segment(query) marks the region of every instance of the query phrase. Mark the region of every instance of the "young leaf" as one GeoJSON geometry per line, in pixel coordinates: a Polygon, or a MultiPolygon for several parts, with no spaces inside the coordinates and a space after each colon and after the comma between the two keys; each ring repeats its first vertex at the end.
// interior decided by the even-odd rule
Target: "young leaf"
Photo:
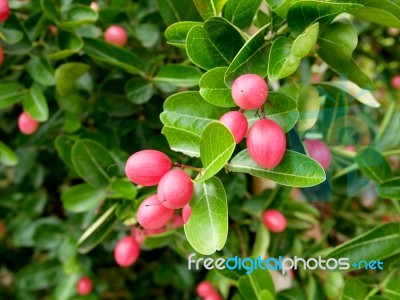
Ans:
{"type": "Polygon", "coordinates": [[[198,11],[204,20],[206,20],[214,16],[218,16],[222,10],[222,9],[228,0],[194,0],[194,2],[196,6],[198,11]]]}
{"type": "Polygon", "coordinates": [[[392,199],[396,200],[400,200],[400,177],[395,177],[397,178],[391,178],[391,179],[384,182],[377,187],[377,191],[380,197],[392,199]]]}
{"type": "Polygon", "coordinates": [[[316,122],[318,118],[320,108],[320,104],[319,95],[317,90],[314,86],[308,85],[306,86],[302,86],[299,92],[297,100],[297,104],[299,113],[299,119],[297,125],[297,131],[305,131],[313,127],[316,122]]]}
{"type": "Polygon", "coordinates": [[[247,30],[251,25],[255,15],[261,4],[262,0],[229,0],[225,6],[223,12],[223,17],[236,26],[243,30],[247,30]]]}
{"type": "Polygon", "coordinates": [[[365,147],[367,148],[362,148],[358,150],[356,155],[355,160],[358,165],[360,170],[369,178],[379,183],[383,183],[385,181],[389,179],[393,176],[390,166],[386,160],[380,152],[371,147],[365,147]]]}
{"type": "Polygon", "coordinates": [[[62,97],[73,92],[76,90],[75,83],[76,79],[78,78],[88,71],[90,66],[82,63],[66,63],[61,65],[56,69],[55,74],[56,84],[56,88],[58,92],[62,97]]]}
{"type": "Polygon", "coordinates": [[[166,29],[165,33],[165,37],[167,41],[167,43],[181,48],[185,48],[186,41],[188,32],[189,32],[192,27],[199,25],[201,26],[202,24],[203,23],[199,22],[183,21],[185,22],[181,22],[175,23],[171,25],[166,29]]]}
{"type": "Polygon", "coordinates": [[[265,169],[259,166],[253,161],[249,155],[248,150],[243,150],[232,159],[228,166],[229,171],[234,172],[243,172],[258,177],[272,180],[280,184],[295,187],[308,187],[316,185],[322,182],[326,179],[325,173],[321,166],[314,160],[307,156],[287,149],[284,156],[280,164],[273,169],[265,169]]]}
{"type": "Polygon", "coordinates": [[[288,76],[292,74],[296,71],[299,66],[300,62],[299,58],[293,56],[292,51],[292,43],[290,39],[286,37],[278,37],[273,43],[270,54],[268,64],[268,75],[271,80],[277,80],[288,76]]]}
{"type": "Polygon", "coordinates": [[[302,58],[306,56],[313,48],[317,40],[318,35],[319,31],[319,23],[315,23],[307,28],[302,34],[297,37],[292,46],[291,53],[294,57],[298,58],[302,58]]]}
{"type": "Polygon", "coordinates": [[[228,233],[228,213],[227,200],[223,185],[219,179],[215,177],[212,177],[205,181],[195,183],[195,192],[190,204],[192,211],[190,219],[184,226],[185,233],[188,240],[192,247],[198,252],[204,255],[210,255],[220,250],[224,247],[228,233]]]}
{"type": "Polygon", "coordinates": [[[1,141],[0,142],[0,164],[7,166],[14,166],[18,164],[18,158],[14,151],[12,150],[5,144],[1,141]]]}
{"type": "Polygon", "coordinates": [[[101,202],[105,200],[106,194],[105,190],[101,189],[95,188],[87,184],[83,183],[71,187],[62,192],[61,199],[65,208],[70,211],[78,213],[88,211],[98,207],[101,202]]]}
{"type": "Polygon", "coordinates": [[[198,182],[206,180],[210,178],[220,171],[225,165],[231,157],[232,154],[235,148],[235,142],[232,134],[228,128],[221,123],[217,122],[212,122],[204,129],[200,143],[200,155],[203,165],[203,170],[201,176],[194,181],[198,182]]]}
{"type": "Polygon", "coordinates": [[[30,89],[30,93],[28,97],[26,97],[23,101],[23,105],[24,111],[28,113],[32,118],[40,122],[43,122],[48,120],[49,114],[49,110],[47,102],[41,89],[38,85],[34,84],[30,89]]]}
{"type": "Polygon", "coordinates": [[[202,75],[202,72],[198,69],[192,66],[182,65],[166,65],[161,67],[156,75],[153,79],[154,82],[159,83],[165,83],[173,85],[179,87],[192,87],[197,86],[202,75]]]}

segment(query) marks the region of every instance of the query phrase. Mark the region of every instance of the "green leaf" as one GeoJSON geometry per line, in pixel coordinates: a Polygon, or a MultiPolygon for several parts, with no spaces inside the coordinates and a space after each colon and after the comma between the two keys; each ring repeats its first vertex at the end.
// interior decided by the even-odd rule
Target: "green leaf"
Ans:
{"type": "Polygon", "coordinates": [[[122,68],[131,73],[136,73],[145,76],[143,71],[145,68],[143,60],[134,53],[126,50],[122,48],[103,41],[97,39],[87,38],[83,38],[84,44],[83,50],[87,54],[93,58],[100,61],[122,68]]]}
{"type": "Polygon", "coordinates": [[[77,115],[67,112],[65,112],[64,115],[64,121],[63,130],[68,133],[73,133],[77,131],[81,128],[81,121],[77,115]]]}
{"type": "Polygon", "coordinates": [[[62,22],[57,25],[61,28],[74,28],[93,23],[97,21],[98,17],[98,13],[90,8],[89,6],[88,6],[76,4],[71,6],[67,13],[67,20],[62,22]]]}
{"type": "Polygon", "coordinates": [[[284,19],[287,17],[287,14],[291,6],[297,2],[299,1],[297,0],[266,0],[267,3],[271,10],[279,16],[284,19]]]}
{"type": "Polygon", "coordinates": [[[18,164],[18,158],[14,151],[12,150],[5,144],[1,141],[0,142],[0,164],[4,165],[5,166],[14,166],[18,164]]]}
{"type": "Polygon", "coordinates": [[[140,24],[140,25],[136,27],[136,38],[140,41],[143,46],[143,47],[148,48],[154,47],[156,45],[160,38],[160,31],[158,27],[154,24],[150,23],[146,23],[144,24],[140,24]]]}
{"type": "Polygon", "coordinates": [[[204,28],[210,41],[214,45],[217,50],[228,62],[232,62],[232,61],[243,46],[245,42],[241,32],[230,23],[226,20],[220,17],[214,17],[204,22],[204,28]]]}
{"type": "Polygon", "coordinates": [[[346,272],[356,268],[350,264],[355,262],[357,263],[361,260],[369,261],[372,260],[382,260],[396,254],[400,253],[400,224],[394,223],[386,223],[366,232],[335,248],[327,256],[327,258],[349,258],[350,269],[346,269],[346,272]]]}
{"type": "MultiPolygon", "coordinates": [[[[293,128],[297,121],[299,116],[299,112],[297,110],[297,104],[295,100],[289,95],[277,92],[269,92],[268,98],[268,102],[264,104],[264,110],[268,118],[273,120],[279,124],[286,133],[292,128],[293,128]]],[[[245,114],[248,119],[249,127],[255,122],[261,118],[255,115],[254,111],[246,111],[245,114]]]]}
{"type": "Polygon", "coordinates": [[[396,177],[386,181],[381,184],[377,187],[377,191],[380,197],[398,200],[400,199],[400,177],[396,177]]]}
{"type": "Polygon", "coordinates": [[[202,19],[198,12],[196,7],[193,1],[187,1],[183,2],[180,0],[157,0],[158,11],[159,11],[163,20],[166,25],[170,25],[177,22],[186,21],[202,21],[202,19]]]}
{"type": "Polygon", "coordinates": [[[261,4],[262,0],[229,0],[225,6],[223,12],[223,17],[236,26],[243,30],[247,30],[251,25],[255,15],[261,4]]]}
{"type": "Polygon", "coordinates": [[[245,74],[250,73],[256,74],[264,78],[268,73],[268,61],[269,49],[268,45],[265,40],[265,37],[269,29],[268,24],[260,29],[256,34],[249,39],[241,49],[227,69],[224,78],[225,83],[229,88],[235,79],[241,75],[245,74]]]}
{"type": "Polygon", "coordinates": [[[382,183],[387,180],[391,178],[393,174],[389,164],[380,152],[371,147],[365,147],[367,148],[362,148],[358,150],[356,155],[355,160],[358,165],[360,170],[362,171],[364,175],[378,183],[382,183]]]}
{"type": "Polygon", "coordinates": [[[56,84],[56,88],[58,92],[61,96],[64,96],[71,93],[76,91],[76,79],[78,78],[88,71],[90,67],[86,64],[73,62],[74,63],[65,63],[61,65],[56,69],[55,74],[56,84]]]}
{"type": "Polygon", "coordinates": [[[156,75],[153,79],[154,82],[161,83],[165,83],[180,87],[192,87],[197,86],[202,75],[202,72],[198,69],[192,66],[182,65],[166,65],[161,67],[156,75]]]}
{"type": "Polygon", "coordinates": [[[287,77],[295,72],[298,68],[300,64],[300,59],[293,56],[292,51],[292,43],[290,39],[282,36],[278,38],[274,41],[272,45],[268,63],[268,75],[271,80],[276,80],[287,77]]]}
{"type": "Polygon", "coordinates": [[[253,247],[251,253],[250,257],[257,257],[259,256],[264,257],[265,253],[267,253],[269,245],[270,245],[270,234],[269,232],[264,225],[264,224],[260,223],[257,230],[255,239],[253,247]]]}
{"type": "Polygon", "coordinates": [[[334,3],[330,2],[310,1],[299,1],[290,6],[287,16],[287,21],[290,32],[297,35],[304,31],[308,26],[314,23],[319,22],[321,26],[330,23],[335,17],[341,13],[348,11],[353,8],[361,7],[361,5],[348,3],[334,3]]]}
{"type": "Polygon", "coordinates": [[[60,300],[67,300],[74,296],[76,292],[76,286],[78,281],[80,277],[80,273],[74,273],[72,274],[64,275],[64,277],[60,280],[58,282],[57,286],[54,290],[54,295],[55,299],[60,300]]]}
{"type": "Polygon", "coordinates": [[[188,240],[192,247],[198,252],[204,255],[210,255],[222,249],[225,245],[228,233],[228,211],[226,195],[221,181],[217,177],[213,177],[205,181],[195,183],[195,192],[190,204],[192,210],[192,214],[189,220],[184,226],[185,233],[188,240]]]}
{"type": "Polygon", "coordinates": [[[128,99],[133,103],[139,105],[148,102],[151,98],[154,92],[154,90],[152,82],[151,82],[146,79],[139,77],[135,77],[127,81],[125,85],[125,91],[128,99]]]}
{"type": "Polygon", "coordinates": [[[208,102],[216,106],[223,107],[232,107],[236,106],[236,105],[232,98],[231,89],[227,87],[224,81],[224,75],[228,67],[218,67],[220,68],[215,68],[208,71],[202,76],[199,83],[200,89],[199,91],[202,97],[208,102]]]}
{"type": "Polygon", "coordinates": [[[165,33],[165,37],[167,41],[167,43],[181,48],[185,48],[186,41],[188,32],[195,26],[200,25],[201,27],[202,23],[201,22],[197,22],[185,21],[183,22],[179,22],[171,25],[166,29],[165,33]]]}
{"type": "Polygon", "coordinates": [[[83,179],[90,185],[96,188],[103,188],[108,186],[110,179],[107,169],[110,165],[115,164],[115,161],[108,151],[100,144],[88,139],[83,139],[77,141],[72,148],[71,156],[74,167],[79,176],[83,179]]]}
{"type": "Polygon", "coordinates": [[[392,300],[395,300],[399,298],[400,294],[400,279],[396,278],[396,279],[389,281],[387,285],[383,288],[383,295],[387,297],[392,300]]]}
{"type": "Polygon", "coordinates": [[[345,92],[349,95],[351,96],[361,103],[368,106],[375,108],[380,107],[380,104],[375,98],[371,92],[365,89],[360,88],[359,86],[352,82],[347,80],[341,80],[343,81],[338,81],[322,82],[319,84],[324,85],[332,86],[345,92]]]}
{"type": "Polygon", "coordinates": [[[302,58],[306,56],[313,48],[316,43],[318,37],[319,29],[319,23],[315,23],[307,28],[301,35],[299,35],[293,43],[292,50],[291,48],[291,53],[294,57],[298,58],[302,58]]]}
{"type": "Polygon", "coordinates": [[[308,85],[306,86],[302,86],[298,94],[297,103],[299,114],[299,119],[297,125],[297,131],[306,131],[314,126],[318,118],[320,108],[320,104],[319,95],[317,90],[314,86],[308,85]]]}
{"type": "Polygon", "coordinates": [[[259,300],[270,299],[274,299],[275,293],[274,283],[273,282],[270,274],[267,270],[255,269],[250,274],[244,275],[239,279],[238,284],[238,288],[241,295],[246,299],[254,299],[259,300]],[[265,291],[262,296],[262,291],[265,291]]]}
{"type": "Polygon", "coordinates": [[[83,183],[71,187],[62,192],[61,199],[65,208],[69,211],[76,212],[76,213],[88,211],[98,207],[101,202],[105,200],[106,194],[105,190],[101,189],[95,188],[87,184],[83,183]]]}
{"type": "Polygon", "coordinates": [[[55,143],[55,147],[58,154],[58,155],[68,167],[73,168],[72,158],[71,157],[72,147],[74,143],[74,140],[62,135],[61,135],[56,138],[55,143]]]}
{"type": "Polygon", "coordinates": [[[280,184],[295,187],[307,187],[314,186],[324,181],[326,177],[324,170],[315,160],[307,156],[287,149],[282,161],[278,166],[271,170],[265,169],[259,166],[253,161],[249,155],[248,150],[243,150],[233,158],[228,166],[228,170],[232,172],[243,172],[258,177],[272,180],[280,184]]]}
{"type": "Polygon", "coordinates": [[[343,300],[364,300],[366,296],[367,291],[363,282],[356,278],[351,278],[350,276],[345,282],[340,299],[343,300]]]}
{"type": "Polygon", "coordinates": [[[171,149],[176,152],[180,152],[192,157],[200,157],[200,151],[199,146],[201,137],[198,135],[187,130],[175,127],[164,126],[162,130],[162,134],[166,137],[171,149]]]}
{"type": "Polygon", "coordinates": [[[135,199],[137,195],[137,189],[135,185],[129,180],[126,178],[120,178],[112,182],[111,187],[112,192],[113,192],[112,196],[115,198],[123,198],[131,200],[135,199]]]}
{"type": "Polygon", "coordinates": [[[47,260],[37,263],[30,264],[18,271],[15,280],[17,288],[28,291],[32,291],[44,289],[48,288],[56,284],[62,274],[61,269],[60,263],[56,260],[52,259],[53,260],[47,260]]]}
{"type": "Polygon", "coordinates": [[[400,131],[400,109],[396,107],[396,101],[392,101],[389,105],[382,120],[377,139],[380,143],[382,150],[395,149],[400,143],[400,134],[398,134],[400,131]]]}
{"type": "Polygon", "coordinates": [[[335,57],[338,57],[343,60],[349,60],[352,58],[352,54],[356,47],[358,42],[358,36],[356,31],[354,27],[351,22],[346,19],[342,19],[344,20],[334,22],[324,31],[323,35],[319,37],[318,42],[319,46],[324,49],[325,52],[335,57]]]}
{"type": "Polygon", "coordinates": [[[13,104],[17,103],[27,97],[28,93],[28,90],[24,88],[25,87],[18,83],[0,83],[0,109],[3,109],[13,105],[13,104]]]}
{"type": "Polygon", "coordinates": [[[144,249],[150,250],[162,248],[172,244],[174,241],[174,231],[169,231],[159,234],[147,236],[146,237],[144,243],[142,244],[144,249]]]}
{"type": "Polygon", "coordinates": [[[60,15],[59,6],[55,4],[52,0],[41,0],[40,3],[41,3],[41,7],[44,13],[48,19],[49,19],[57,25],[58,25],[60,19],[60,15]]]}
{"type": "Polygon", "coordinates": [[[116,223],[117,219],[115,213],[117,207],[116,203],[105,212],[90,226],[86,230],[82,235],[78,241],[79,251],[82,254],[88,253],[90,251],[103,241],[111,231],[116,223]]]}
{"type": "Polygon", "coordinates": [[[28,98],[27,96],[23,101],[23,105],[24,111],[28,113],[32,118],[40,122],[43,122],[48,120],[49,114],[49,109],[47,103],[47,102],[41,89],[38,85],[34,84],[30,89],[30,93],[28,98]]]}
{"type": "Polygon", "coordinates": [[[2,46],[5,52],[14,55],[27,55],[31,53],[32,49],[32,43],[26,30],[24,26],[19,19],[15,13],[11,13],[7,19],[2,26],[2,32],[11,32],[8,30],[14,30],[23,34],[22,38],[19,36],[14,36],[15,40],[10,42],[17,42],[15,43],[3,43],[2,46]]]}
{"type": "Polygon", "coordinates": [[[21,41],[22,40],[24,36],[22,32],[14,29],[6,29],[2,28],[0,31],[0,33],[4,39],[5,42],[12,45],[17,43],[21,41]]]}
{"type": "Polygon", "coordinates": [[[221,12],[224,6],[228,1],[229,0],[193,0],[196,6],[198,11],[204,20],[206,20],[214,16],[218,16],[221,12]]]}
{"type": "Polygon", "coordinates": [[[188,56],[193,63],[198,66],[206,70],[222,66],[228,66],[230,62],[226,59],[216,47],[210,40],[205,29],[201,26],[195,26],[190,29],[187,35],[186,50],[188,56]]]}
{"type": "Polygon", "coordinates": [[[236,145],[232,134],[228,128],[221,123],[217,122],[212,122],[204,129],[202,137],[200,141],[200,155],[203,165],[203,169],[200,177],[194,180],[198,182],[206,180],[210,178],[220,171],[225,165],[231,157],[236,145]]]}
{"type": "Polygon", "coordinates": [[[59,37],[58,38],[60,50],[53,53],[49,55],[49,58],[53,60],[58,60],[63,59],[72,55],[79,52],[82,48],[83,46],[83,42],[80,36],[72,32],[64,31],[63,31],[59,33],[59,37]]]}
{"type": "Polygon", "coordinates": [[[39,83],[45,86],[51,86],[55,84],[56,83],[54,73],[54,69],[52,65],[49,60],[44,57],[33,56],[26,66],[26,68],[29,73],[34,80],[39,83]]]}

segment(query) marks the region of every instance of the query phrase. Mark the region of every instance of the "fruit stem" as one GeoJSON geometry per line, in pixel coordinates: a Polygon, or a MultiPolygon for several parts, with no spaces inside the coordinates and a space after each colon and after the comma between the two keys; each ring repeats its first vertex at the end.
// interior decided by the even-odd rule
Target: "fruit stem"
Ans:
{"type": "Polygon", "coordinates": [[[172,167],[178,167],[182,169],[188,169],[193,170],[199,173],[203,172],[202,171],[202,168],[199,168],[195,167],[182,164],[178,163],[174,163],[173,162],[172,167]]]}
{"type": "Polygon", "coordinates": [[[259,109],[261,113],[261,117],[262,119],[266,119],[266,114],[263,106],[259,108],[259,109]]]}

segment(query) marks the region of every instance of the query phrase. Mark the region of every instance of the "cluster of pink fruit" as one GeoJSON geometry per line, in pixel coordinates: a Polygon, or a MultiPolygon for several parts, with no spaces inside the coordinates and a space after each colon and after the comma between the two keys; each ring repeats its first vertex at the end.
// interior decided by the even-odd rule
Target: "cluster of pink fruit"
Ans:
{"type": "Polygon", "coordinates": [[[197,289],[196,290],[198,295],[204,299],[205,300],[221,300],[222,298],[212,284],[208,281],[202,281],[197,285],[197,289]]]}
{"type": "Polygon", "coordinates": [[[232,111],[225,114],[219,120],[230,129],[236,143],[241,142],[247,133],[246,145],[250,156],[258,165],[264,168],[271,169],[275,167],[282,161],[286,147],[286,139],[285,134],[279,124],[272,120],[265,118],[263,105],[267,101],[268,93],[268,88],[267,84],[263,78],[255,74],[246,74],[238,77],[234,82],[232,86],[232,97],[235,103],[240,107],[240,111],[232,111]],[[247,119],[241,110],[255,110],[253,109],[262,110],[263,118],[257,121],[252,125],[247,134],[248,124],[247,119]]]}

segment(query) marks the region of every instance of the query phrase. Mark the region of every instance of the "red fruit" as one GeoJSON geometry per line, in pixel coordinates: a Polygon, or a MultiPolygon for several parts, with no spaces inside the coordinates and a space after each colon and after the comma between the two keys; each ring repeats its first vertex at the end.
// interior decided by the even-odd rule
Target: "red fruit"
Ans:
{"type": "Polygon", "coordinates": [[[166,207],[162,205],[157,195],[152,195],[143,201],[138,208],[137,215],[137,219],[140,225],[147,230],[160,228],[166,225],[167,223],[172,217],[175,211],[166,207]]]}
{"type": "Polygon", "coordinates": [[[7,0],[0,0],[0,21],[1,23],[6,21],[8,18],[10,14],[10,8],[7,0]]]}
{"type": "Polygon", "coordinates": [[[185,205],[182,209],[182,218],[185,225],[188,221],[192,213],[192,210],[188,203],[187,205],[185,205]]]}
{"type": "Polygon", "coordinates": [[[139,257],[140,253],[140,247],[138,243],[133,236],[127,236],[118,241],[118,242],[115,247],[114,252],[114,257],[117,264],[123,267],[128,267],[135,263],[139,257]]]}
{"type": "Polygon", "coordinates": [[[88,277],[83,277],[81,278],[80,278],[77,284],[77,290],[78,294],[84,296],[90,294],[93,288],[93,284],[91,279],[88,277]]]}
{"type": "Polygon", "coordinates": [[[3,63],[4,59],[4,52],[2,47],[0,45],[0,65],[3,63]]]}
{"type": "Polygon", "coordinates": [[[285,134],[280,126],[275,121],[268,119],[262,119],[255,122],[250,129],[247,136],[247,147],[250,157],[260,166],[264,168],[271,169],[277,166],[282,160],[285,152],[286,142],[285,134]]]}
{"type": "Polygon", "coordinates": [[[172,219],[172,227],[175,228],[179,228],[183,226],[184,224],[184,222],[182,216],[176,215],[174,215],[172,219]]]}
{"type": "Polygon", "coordinates": [[[28,113],[24,112],[22,112],[19,117],[18,120],[18,126],[20,130],[23,134],[28,135],[33,134],[37,129],[39,125],[39,123],[31,117],[28,113]]]}
{"type": "Polygon", "coordinates": [[[153,229],[148,229],[144,231],[146,236],[150,236],[160,234],[164,232],[165,232],[165,228],[163,227],[159,228],[153,229]]]}
{"type": "Polygon", "coordinates": [[[132,227],[131,232],[131,234],[135,239],[138,244],[142,244],[145,241],[146,235],[145,231],[137,227],[132,227]]]}
{"type": "Polygon", "coordinates": [[[218,292],[214,291],[216,292],[213,292],[208,295],[203,299],[205,300],[220,300],[222,299],[218,292]]]}
{"type": "Polygon", "coordinates": [[[240,143],[244,137],[246,133],[248,128],[248,124],[247,119],[243,113],[238,111],[231,111],[225,114],[218,120],[222,123],[228,127],[234,137],[235,141],[236,144],[240,143]]]}
{"type": "Polygon", "coordinates": [[[268,88],[267,84],[263,78],[255,74],[246,74],[242,75],[235,80],[232,86],[232,97],[234,101],[239,107],[243,109],[248,110],[256,109],[262,106],[265,102],[267,98],[268,94],[268,88]]]}
{"type": "Polygon", "coordinates": [[[277,210],[271,209],[266,211],[265,211],[263,215],[263,221],[266,228],[272,232],[278,233],[283,231],[286,229],[287,223],[285,216],[279,211],[277,210]]]}
{"type": "Polygon", "coordinates": [[[172,170],[165,174],[160,181],[158,187],[157,191],[158,197],[161,201],[163,206],[172,209],[177,209],[181,208],[190,202],[193,196],[194,192],[194,185],[190,177],[187,173],[182,170],[172,170]]]}
{"type": "Polygon", "coordinates": [[[212,284],[208,281],[201,281],[197,286],[197,290],[196,288],[197,294],[201,297],[205,297],[211,294],[216,292],[212,284]]]}
{"type": "Polygon", "coordinates": [[[314,158],[326,171],[329,167],[332,159],[330,151],[327,145],[321,141],[317,140],[306,140],[305,139],[304,144],[310,157],[314,158]]]}
{"type": "Polygon", "coordinates": [[[393,76],[391,81],[392,87],[396,89],[400,89],[400,75],[396,75],[394,76],[393,76]]]}
{"type": "Polygon", "coordinates": [[[118,46],[122,46],[122,47],[126,45],[128,37],[126,32],[125,29],[118,25],[113,25],[109,27],[108,27],[106,31],[104,33],[104,37],[107,42],[118,46]]]}
{"type": "Polygon", "coordinates": [[[171,161],[168,156],[161,152],[156,150],[142,150],[131,155],[127,161],[125,167],[125,171],[126,175],[130,180],[136,184],[144,186],[150,186],[157,185],[160,181],[163,176],[171,169],[172,165],[171,161]]]}

